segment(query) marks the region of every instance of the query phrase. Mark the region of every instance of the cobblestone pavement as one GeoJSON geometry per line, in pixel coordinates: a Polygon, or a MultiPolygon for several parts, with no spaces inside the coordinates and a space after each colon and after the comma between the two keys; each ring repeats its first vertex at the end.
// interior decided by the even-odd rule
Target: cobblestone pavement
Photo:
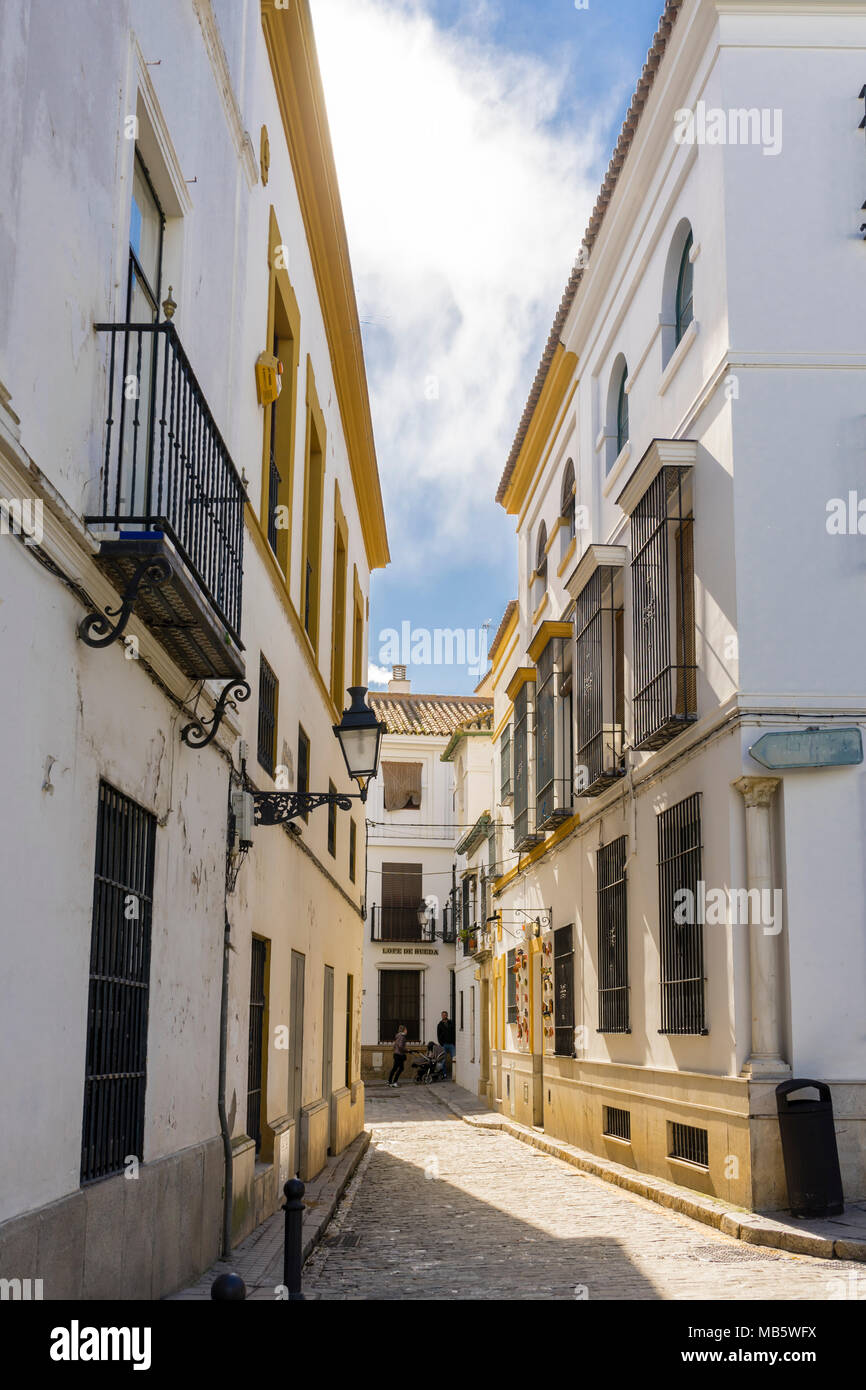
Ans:
{"type": "Polygon", "coordinates": [[[747,1245],[623,1191],[500,1132],[479,1130],[456,1118],[426,1090],[405,1084],[397,1091],[367,1091],[366,1113],[373,1140],[321,1244],[304,1267],[304,1287],[307,1298],[352,1300],[575,1299],[657,1300],[828,1299],[851,1297],[852,1282],[866,1296],[864,1267],[839,1260],[820,1260],[747,1245]]]}

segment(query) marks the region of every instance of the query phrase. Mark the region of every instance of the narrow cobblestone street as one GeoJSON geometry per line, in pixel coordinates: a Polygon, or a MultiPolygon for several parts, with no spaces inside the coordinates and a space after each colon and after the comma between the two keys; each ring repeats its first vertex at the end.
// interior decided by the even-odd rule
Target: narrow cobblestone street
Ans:
{"type": "Polygon", "coordinates": [[[409,1084],[396,1091],[368,1090],[366,1112],[373,1140],[322,1242],[305,1266],[304,1289],[310,1299],[466,1299],[561,1300],[838,1299],[852,1272],[862,1282],[862,1266],[753,1248],[605,1183],[502,1133],[473,1128],[449,1112],[433,1092],[409,1084]]]}

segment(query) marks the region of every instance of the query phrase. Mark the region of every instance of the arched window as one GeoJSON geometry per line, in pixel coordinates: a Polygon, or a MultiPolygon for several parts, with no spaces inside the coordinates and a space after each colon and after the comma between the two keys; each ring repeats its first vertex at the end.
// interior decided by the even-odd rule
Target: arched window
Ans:
{"type": "Polygon", "coordinates": [[[617,444],[616,453],[618,457],[628,441],[629,435],[628,396],[626,390],[626,384],[628,376],[627,364],[623,363],[618,391],[616,418],[616,436],[617,444]]]}
{"type": "Polygon", "coordinates": [[[692,227],[687,217],[682,219],[677,224],[669,243],[663,279],[661,323],[662,371],[666,368],[694,318],[693,291],[694,266],[692,258],[695,247],[692,227]]]}
{"type": "Polygon", "coordinates": [[[676,344],[678,345],[693,318],[693,268],[691,257],[693,237],[690,229],[681,255],[678,275],[676,297],[676,344]]]}
{"type": "Polygon", "coordinates": [[[566,523],[566,535],[569,542],[575,537],[576,531],[575,471],[573,462],[570,458],[566,464],[563,476],[560,512],[566,523]]]}
{"type": "Polygon", "coordinates": [[[542,522],[538,533],[536,551],[536,572],[539,588],[539,600],[547,587],[547,534],[546,525],[542,522]]]}

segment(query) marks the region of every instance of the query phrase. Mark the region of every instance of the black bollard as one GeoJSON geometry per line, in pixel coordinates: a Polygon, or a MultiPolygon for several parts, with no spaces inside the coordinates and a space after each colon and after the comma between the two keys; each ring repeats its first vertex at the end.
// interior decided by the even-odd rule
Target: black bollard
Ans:
{"type": "Polygon", "coordinates": [[[244,1282],[240,1276],[235,1273],[222,1273],[214,1280],[211,1290],[211,1299],[222,1301],[240,1301],[246,1299],[246,1290],[244,1282]]]}
{"type": "Polygon", "coordinates": [[[284,1184],[285,1203],[283,1208],[286,1214],[285,1221],[284,1256],[283,1282],[288,1292],[288,1300],[293,1301],[304,1301],[304,1295],[301,1290],[302,1249],[303,1242],[302,1227],[303,1220],[305,1184],[297,1179],[291,1179],[284,1184]]]}

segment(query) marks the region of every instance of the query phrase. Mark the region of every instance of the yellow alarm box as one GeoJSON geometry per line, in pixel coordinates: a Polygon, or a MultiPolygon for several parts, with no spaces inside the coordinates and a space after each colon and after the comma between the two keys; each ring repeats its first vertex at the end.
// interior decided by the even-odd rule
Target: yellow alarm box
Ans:
{"type": "Polygon", "coordinates": [[[282,364],[276,356],[270,353],[262,352],[256,362],[256,379],[257,395],[259,404],[264,406],[273,403],[278,397],[281,388],[282,364]]]}

